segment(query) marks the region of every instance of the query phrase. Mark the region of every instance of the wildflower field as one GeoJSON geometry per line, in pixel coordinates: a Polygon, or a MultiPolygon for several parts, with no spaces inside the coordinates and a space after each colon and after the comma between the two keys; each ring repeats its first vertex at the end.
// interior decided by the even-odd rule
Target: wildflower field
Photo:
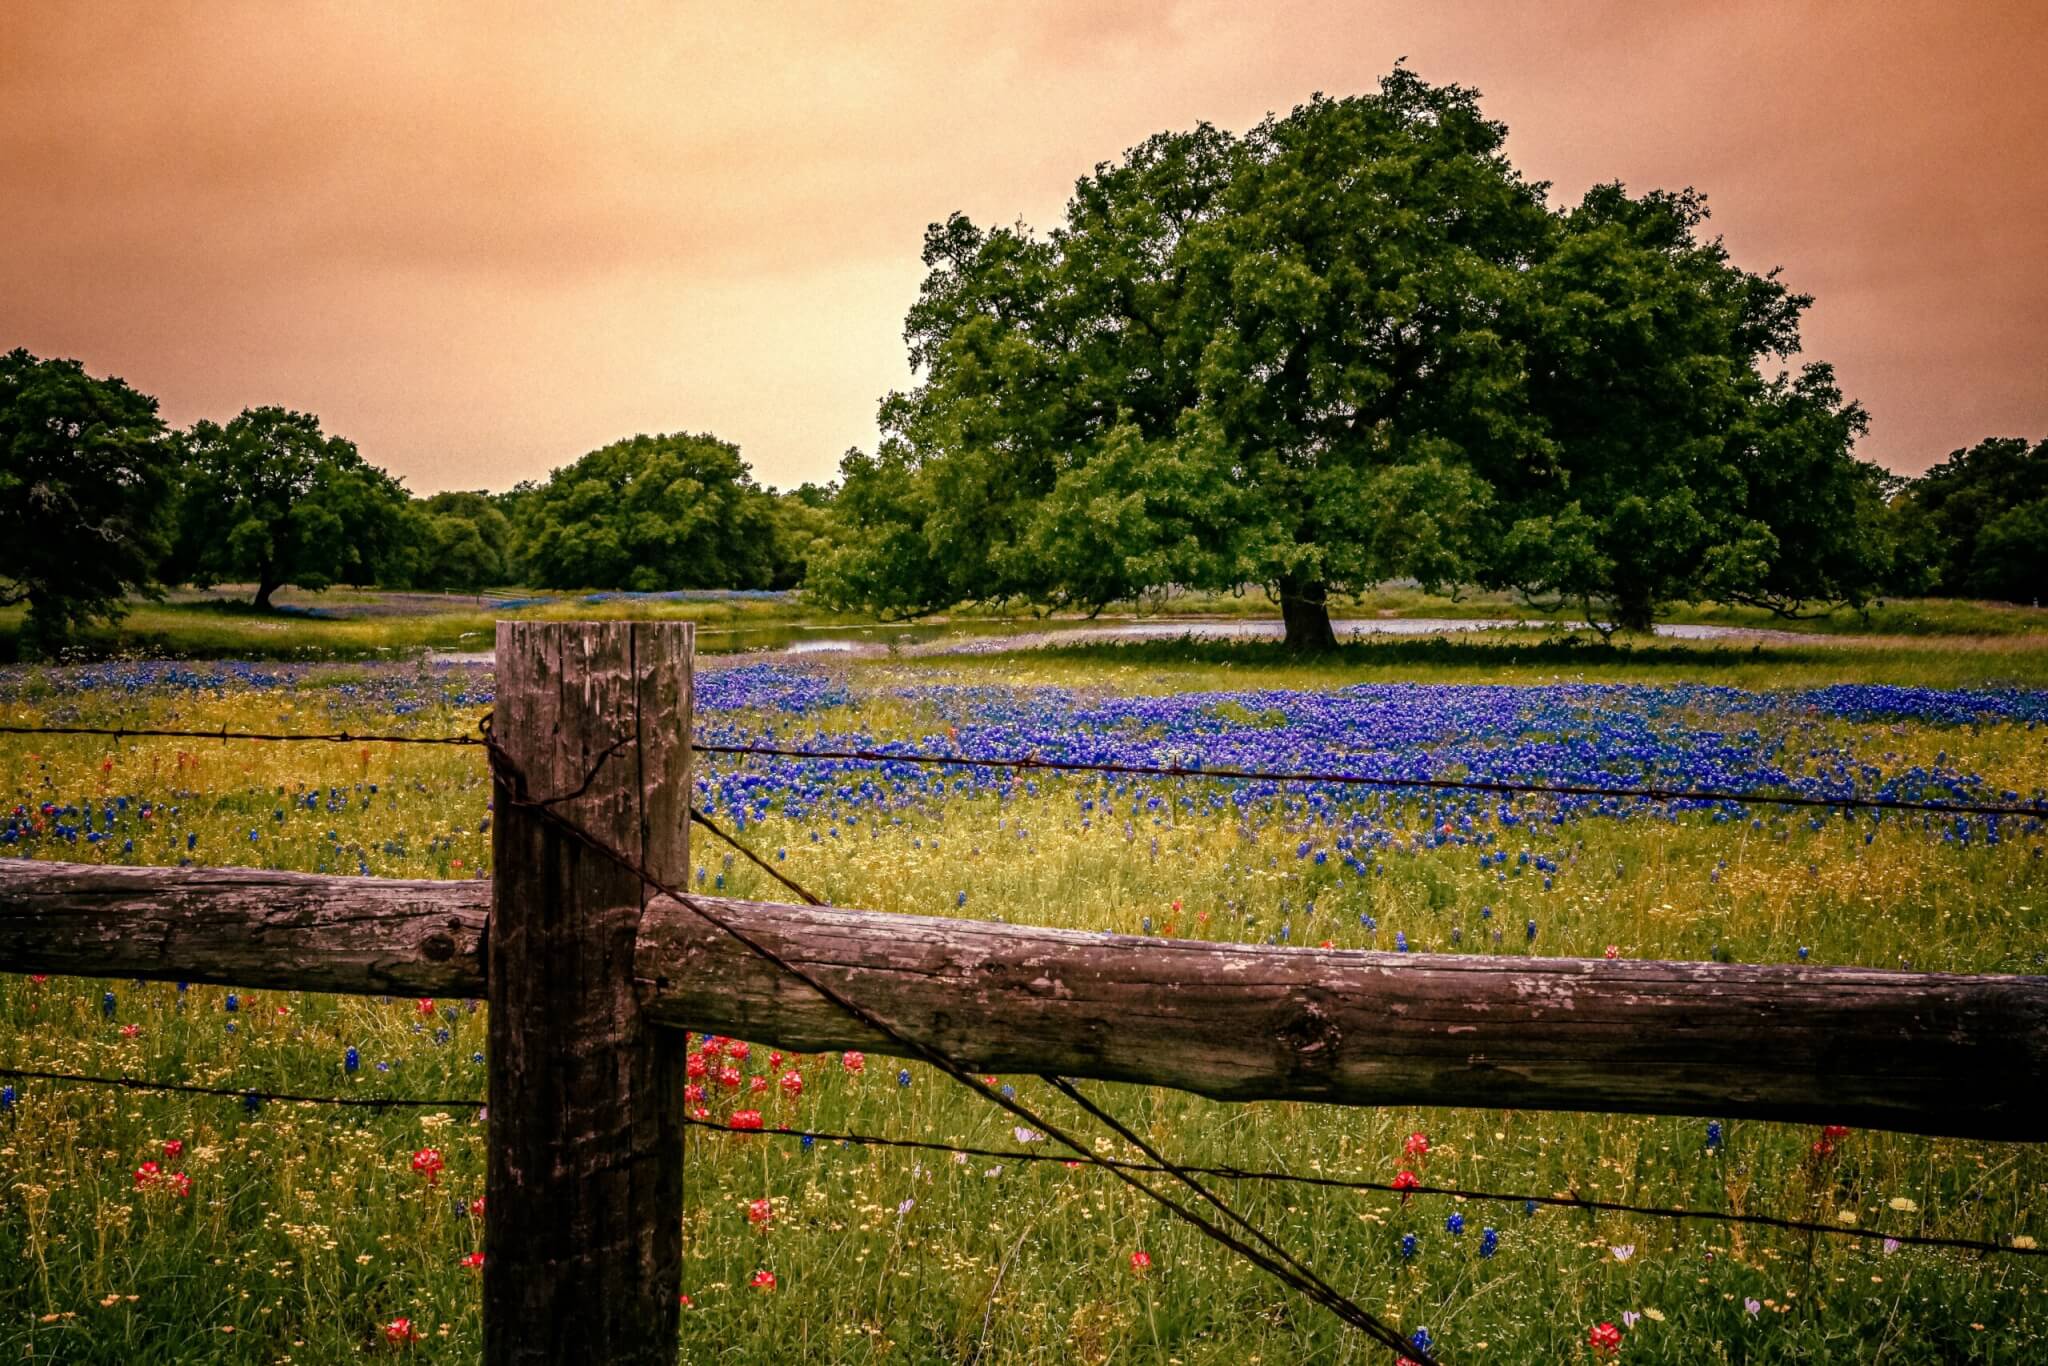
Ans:
{"type": "MultiPolygon", "coordinates": [[[[2048,955],[2048,832],[2040,821],[1456,793],[703,757],[699,799],[764,856],[838,905],[1155,935],[1413,951],[1695,959],[2041,973],[2048,955]]],[[[1370,683],[1092,662],[1080,654],[1029,666],[730,664],[699,675],[697,731],[705,739],[1443,778],[1469,776],[1998,801],[2038,796],[2048,776],[2048,692],[2012,686],[1735,688],[1694,682],[1370,683]]],[[[468,1361],[477,1353],[484,1135],[475,1110],[363,1111],[15,1081],[0,1091],[0,1356],[27,1361],[468,1361]]],[[[1093,1170],[692,1129],[686,1167],[684,1359],[694,1362],[1386,1362],[1390,1356],[1093,1170]]],[[[1229,1187],[1238,1204],[1333,1284],[1452,1362],[2034,1362],[2048,1358],[2048,1261],[1512,1204],[1248,1183],[1229,1187]]],[[[1215,1103],[1175,1092],[1098,1085],[1093,1092],[1179,1161],[1304,1172],[1781,1215],[1894,1234],[1946,1234],[2025,1248],[2048,1236],[2048,1153],[2024,1146],[1694,1118],[1215,1103]]],[[[488,877],[490,785],[476,749],[11,736],[0,740],[0,856],[146,864],[229,864],[373,876],[488,877]]],[[[476,1002],[369,999],[165,984],[0,977],[0,1064],[284,1092],[462,1098],[482,1096],[484,1020],[476,1002]]],[[[0,719],[10,723],[471,733],[493,698],[490,670],[473,666],[127,663],[0,672],[0,719]]],[[[689,1106],[702,1118],[1040,1152],[1050,1145],[926,1068],[876,1056],[783,1056],[765,1044],[691,1037],[689,1106]]],[[[706,890],[773,899],[773,884],[699,835],[693,877],[706,890]]],[[[1031,1105],[1086,1126],[1038,1081],[1010,1078],[1031,1105]]]]}

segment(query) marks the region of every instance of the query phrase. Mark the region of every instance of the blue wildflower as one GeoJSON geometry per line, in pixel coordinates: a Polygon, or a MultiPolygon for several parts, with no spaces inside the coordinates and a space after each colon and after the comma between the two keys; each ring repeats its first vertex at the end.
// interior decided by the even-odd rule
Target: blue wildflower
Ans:
{"type": "Polygon", "coordinates": [[[1479,1251],[1482,1258],[1491,1258],[1497,1250],[1499,1241],[1497,1230],[1490,1226],[1482,1229],[1479,1251]]]}

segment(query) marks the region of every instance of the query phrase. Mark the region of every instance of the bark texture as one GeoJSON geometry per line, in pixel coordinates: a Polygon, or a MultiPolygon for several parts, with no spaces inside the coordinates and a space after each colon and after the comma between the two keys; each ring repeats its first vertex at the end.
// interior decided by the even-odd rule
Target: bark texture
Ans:
{"type": "MultiPolygon", "coordinates": [[[[1327,951],[1090,934],[981,922],[703,898],[703,903],[794,963],[872,1007],[905,1032],[988,1071],[1155,1083],[1226,1099],[1569,1109],[1838,1123],[1957,1137],[2048,1140],[2048,1107],[2034,1082],[2048,1073],[2048,978],[1910,973],[1858,969],[1327,951]]],[[[366,992],[476,996],[484,989],[478,937],[486,904],[481,884],[408,882],[225,870],[136,869],[0,860],[0,969],[366,992]]],[[[893,1046],[673,902],[656,898],[640,924],[634,960],[645,1023],[702,1028],[792,1050],[891,1052],[893,1046]]]]}
{"type": "Polygon", "coordinates": [[[642,1009],[633,964],[645,897],[642,879],[565,834],[514,798],[544,800],[582,791],[552,810],[666,881],[686,878],[692,627],[686,623],[500,622],[496,633],[497,694],[492,731],[523,776],[523,788],[500,773],[494,783],[494,898],[487,948],[490,1056],[483,1317],[485,1366],[534,1366],[563,1362],[673,1363],[677,1354],[681,1269],[683,1065],[680,1035],[655,1028],[642,1009]]]}

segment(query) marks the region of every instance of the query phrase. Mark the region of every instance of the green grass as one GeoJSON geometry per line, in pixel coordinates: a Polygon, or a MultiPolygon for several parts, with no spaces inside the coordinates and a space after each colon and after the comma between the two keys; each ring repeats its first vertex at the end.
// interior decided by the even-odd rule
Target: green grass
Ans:
{"type": "MultiPolygon", "coordinates": [[[[288,588],[276,595],[281,611],[259,612],[230,589],[201,594],[183,589],[164,601],[136,601],[119,621],[82,628],[61,653],[67,659],[139,658],[372,659],[428,650],[488,649],[494,621],[501,618],[690,620],[699,623],[701,647],[708,650],[777,648],[795,642],[812,630],[871,626],[884,633],[934,624],[1014,626],[1042,619],[1033,611],[965,607],[917,622],[881,626],[868,617],[823,611],[794,594],[754,599],[586,602],[573,594],[542,604],[505,609],[465,596],[334,589],[319,594],[288,588]]],[[[1839,611],[1813,620],[1786,622],[1758,609],[1706,604],[1678,605],[1666,615],[1668,621],[1799,632],[1882,650],[1938,654],[1952,638],[1972,638],[1971,649],[1995,648],[2002,642],[2039,652],[2048,636],[2048,610],[1993,603],[1928,599],[1883,603],[1866,614],[1839,611]]],[[[1333,614],[1349,618],[1515,619],[1541,626],[1577,619],[1573,612],[1549,619],[1504,594],[1465,595],[1456,601],[1416,590],[1391,588],[1333,603],[1333,614]]],[[[1215,617],[1271,619],[1278,615],[1263,593],[1197,594],[1115,605],[1097,621],[1215,617]]],[[[0,662],[18,658],[23,608],[0,608],[0,662]]],[[[1042,620],[1072,624],[1082,619],[1064,612],[1042,620]]]]}
{"type": "MultiPolygon", "coordinates": [[[[1785,960],[1980,971],[2041,971],[2048,877],[2041,836],[1960,848],[1907,820],[1870,827],[1836,820],[1588,819],[1514,836],[1566,865],[1551,887],[1525,872],[1481,872],[1466,849],[1390,856],[1384,878],[1344,880],[1291,856],[1310,815],[1281,801],[1233,821],[1170,811],[1079,823],[1072,780],[1039,778],[1037,796],[959,798],[888,822],[766,819],[745,837],[840,905],[1181,936],[1385,947],[1398,927],[1417,949],[1785,960]]],[[[347,1112],[27,1084],[0,1123],[0,1354],[42,1362],[474,1360],[479,1340],[476,1274],[458,1264],[481,1238],[467,1202],[483,1190],[483,1134],[471,1115],[347,1112]],[[190,1198],[136,1188],[133,1173],[179,1139],[190,1198]],[[424,1336],[400,1353],[378,1335],[399,1314],[424,1336]],[[412,1153],[433,1146],[447,1165],[433,1185],[411,1171],[412,1153]]],[[[1093,1171],[693,1133],[688,1147],[684,1358],[692,1363],[913,1362],[1371,1363],[1390,1357],[1093,1171]],[[757,1228],[745,1206],[765,1196],[775,1213],[757,1228]]],[[[2033,1362],[2048,1354],[2048,1276],[2036,1260],[1905,1250],[1699,1224],[1249,1185],[1231,1188],[1242,1209],[1404,1333],[1427,1325],[1448,1362],[1585,1362],[1588,1326],[1639,1311],[1621,1359],[1644,1362],[2033,1362]],[[1501,1232],[1497,1257],[1477,1253],[1484,1226],[1501,1232]]],[[[1429,1133],[1431,1182],[1770,1213],[1975,1238],[2048,1237],[2048,1155],[2033,1148],[1858,1132],[1820,1161],[1809,1128],[1730,1122],[1722,1154],[1705,1153],[1703,1119],[1210,1102],[1178,1093],[1099,1085],[1091,1091],[1179,1159],[1388,1179],[1411,1132],[1429,1133]]],[[[135,846],[64,844],[65,856],[145,863],[199,862],[467,878],[489,873],[482,762],[472,751],[12,737],[0,743],[0,777],[14,804],[133,794],[164,804],[135,846]]],[[[223,988],[0,977],[0,1063],[288,1089],[456,1097],[481,1094],[484,1015],[444,1001],[428,1022],[415,1002],[245,991],[231,1016],[223,988]]],[[[1327,686],[1381,676],[1525,682],[1557,675],[1809,685],[1863,666],[1901,681],[2043,675],[2025,649],[1983,646],[1950,670],[1939,651],[1814,650],[1737,656],[1661,649],[1602,656],[1478,641],[1365,647],[1310,665],[1261,650],[1141,647],[855,668],[858,687],[944,678],[1158,691],[1217,686],[1327,686]]],[[[755,1103],[775,1122],[1011,1147],[1013,1121],[922,1068],[871,1056],[858,1074],[834,1058],[776,1059],[757,1044],[740,1069],[771,1081],[763,1097],[712,1086],[713,1113],[755,1103]],[[806,1084],[794,1101],[772,1083],[794,1067],[806,1084]]],[[[288,691],[18,693],[4,719],[466,732],[477,709],[426,703],[401,717],[346,690],[372,674],[338,665],[288,691]]],[[[1861,726],[1786,713],[1761,723],[1875,762],[1932,756],[2024,789],[2048,772],[2048,733],[2019,726],[1861,726]]],[[[766,882],[705,843],[695,853],[708,887],[766,896],[766,882]]],[[[846,712],[878,735],[921,733],[920,709],[887,699],[846,712]]],[[[1040,1083],[1011,1078],[1030,1104],[1075,1119],[1040,1083]]]]}

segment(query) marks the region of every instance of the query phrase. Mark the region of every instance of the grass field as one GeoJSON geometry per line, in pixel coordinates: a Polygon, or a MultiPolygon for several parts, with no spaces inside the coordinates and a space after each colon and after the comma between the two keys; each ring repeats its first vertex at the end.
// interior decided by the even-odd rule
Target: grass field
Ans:
{"type": "MultiPolygon", "coordinates": [[[[1353,791],[1105,782],[760,762],[701,767],[701,795],[768,856],[839,904],[1150,934],[1411,950],[1786,961],[2039,973],[2048,949],[2048,840],[2040,825],[1788,814],[1770,807],[1670,810],[1612,801],[1397,800],[1353,791]]],[[[1388,767],[1423,757],[1433,770],[1967,797],[2039,794],[2048,770],[2048,667],[2024,640],[1847,649],[1599,651],[1488,640],[1365,646],[1313,665],[1251,647],[1156,645],[818,669],[779,664],[706,669],[698,729],[720,738],[945,743],[969,752],[1388,767]]],[[[25,1361],[473,1360],[483,1129],[467,1107],[405,1115],[113,1093],[24,1081],[0,1099],[0,1352],[25,1361]],[[402,1315],[419,1340],[393,1343],[384,1328],[402,1315]]],[[[694,1133],[688,1150],[684,1354],[690,1362],[1387,1362],[1389,1356],[1088,1170],[694,1133]]],[[[1621,1360],[1654,1362],[2033,1362],[2048,1356],[2048,1268],[2041,1261],[1483,1203],[1246,1186],[1238,1203],[1341,1288],[1453,1361],[1591,1361],[1590,1326],[1622,1325],[1621,1360]]],[[[1437,1183],[1781,1214],[1895,1232],[2048,1240],[2048,1155],[2027,1147],[1855,1132],[1817,1152],[1818,1129],[1711,1120],[1219,1103],[1106,1085],[1094,1092],[1178,1159],[1385,1179],[1407,1166],[1437,1183]]],[[[234,864],[385,876],[488,876],[488,785],[472,750],[8,737],[0,751],[10,802],[0,853],[81,860],[234,864]]],[[[482,1094],[483,1013],[469,1003],[384,1000],[58,979],[0,978],[0,1063],[278,1089],[460,1098],[482,1094]]],[[[491,674],[471,666],[134,664],[0,672],[6,721],[469,731],[490,702],[491,674]]],[[[704,1115],[757,1107],[770,1122],[1014,1148],[1013,1122],[921,1068],[694,1043],[704,1115]]],[[[695,877],[705,888],[767,896],[766,880],[702,843],[695,877]]],[[[1011,1079],[1031,1104],[1074,1120],[1041,1083],[1011,1079]]]]}
{"type": "MultiPolygon", "coordinates": [[[[66,660],[137,658],[320,660],[380,659],[428,650],[469,651],[487,648],[493,621],[508,617],[587,620],[625,617],[696,621],[703,650],[755,649],[787,645],[810,631],[873,623],[820,609],[795,593],[533,594],[516,588],[478,596],[337,589],[315,594],[287,587],[276,596],[278,610],[260,613],[248,605],[246,590],[223,587],[205,592],[178,589],[163,601],[136,601],[118,622],[84,627],[62,653],[66,660]]],[[[1877,604],[1867,613],[1842,611],[1790,623],[1758,609],[1699,603],[1672,609],[1668,621],[1746,630],[1778,631],[1790,628],[1824,641],[1908,650],[1959,637],[1973,637],[1981,648],[2009,648],[2048,655],[2048,608],[1958,600],[1920,599],[1877,604]]],[[[1560,633],[1576,613],[1543,615],[1505,594],[1466,594],[1456,600],[1390,586],[1369,594],[1333,600],[1333,615],[1353,619],[1519,620],[1560,633]]],[[[1202,594],[1116,605],[1099,620],[1278,617],[1263,593],[1240,594],[1202,594]]],[[[1038,619],[1031,610],[961,610],[930,619],[965,626],[1028,623],[1038,619]]],[[[23,608],[0,608],[0,661],[18,659],[23,608]]]]}

